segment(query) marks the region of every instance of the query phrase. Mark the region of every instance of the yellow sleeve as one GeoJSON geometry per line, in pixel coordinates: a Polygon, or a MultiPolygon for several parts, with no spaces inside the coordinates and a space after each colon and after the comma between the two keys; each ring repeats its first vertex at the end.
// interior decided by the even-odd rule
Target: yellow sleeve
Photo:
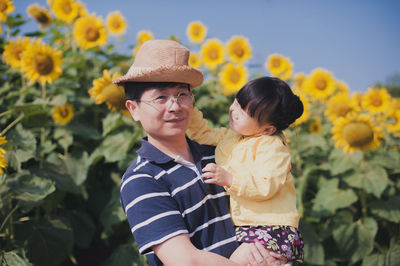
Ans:
{"type": "Polygon", "coordinates": [[[284,140],[277,136],[274,136],[272,140],[271,137],[266,137],[258,143],[247,148],[250,155],[246,157],[245,165],[230,165],[227,170],[233,175],[233,182],[231,186],[228,190],[230,194],[256,201],[262,201],[272,198],[284,185],[291,169],[291,157],[289,147],[286,145],[284,140]]]}
{"type": "Polygon", "coordinates": [[[186,133],[190,139],[194,140],[201,144],[211,145],[216,146],[228,132],[228,128],[218,128],[212,129],[208,127],[208,120],[204,119],[201,111],[195,107],[193,111],[192,118],[186,133]]]}

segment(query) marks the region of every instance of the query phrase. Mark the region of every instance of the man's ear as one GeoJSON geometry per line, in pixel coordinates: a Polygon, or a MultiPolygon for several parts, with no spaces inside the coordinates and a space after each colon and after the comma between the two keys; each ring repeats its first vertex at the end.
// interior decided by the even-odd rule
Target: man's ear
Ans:
{"type": "Polygon", "coordinates": [[[140,121],[140,117],[137,107],[138,109],[138,103],[135,101],[131,100],[127,100],[125,103],[126,108],[127,108],[130,113],[132,117],[135,121],[140,121]]]}
{"type": "Polygon", "coordinates": [[[269,136],[273,135],[276,131],[276,127],[272,125],[268,125],[262,132],[261,134],[263,135],[267,135],[269,136]]]}

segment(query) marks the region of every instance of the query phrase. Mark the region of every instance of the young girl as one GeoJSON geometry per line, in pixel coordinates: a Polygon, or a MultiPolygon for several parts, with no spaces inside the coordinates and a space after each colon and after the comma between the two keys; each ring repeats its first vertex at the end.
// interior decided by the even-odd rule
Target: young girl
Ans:
{"type": "Polygon", "coordinates": [[[282,131],[303,114],[303,104],[286,83],[278,78],[262,77],[249,82],[238,92],[234,101],[229,110],[230,120],[230,129],[223,128],[211,129],[207,127],[208,122],[203,117],[201,112],[195,108],[190,126],[187,133],[190,138],[200,143],[216,146],[215,155],[216,164],[208,164],[203,169],[204,182],[224,186],[230,195],[231,216],[236,229],[237,241],[246,243],[259,242],[270,250],[283,255],[291,262],[303,262],[303,242],[298,230],[299,216],[296,206],[296,195],[293,177],[291,173],[291,159],[290,150],[282,131]]]}

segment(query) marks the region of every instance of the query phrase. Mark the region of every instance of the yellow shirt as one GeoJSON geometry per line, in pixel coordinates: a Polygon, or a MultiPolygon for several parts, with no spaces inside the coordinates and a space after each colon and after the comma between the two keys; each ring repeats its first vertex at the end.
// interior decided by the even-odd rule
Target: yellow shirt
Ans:
{"type": "Polygon", "coordinates": [[[291,173],[291,159],[290,150],[282,133],[271,136],[261,135],[249,137],[244,137],[229,129],[224,128],[210,129],[201,112],[195,107],[190,125],[186,133],[192,139],[202,144],[216,146],[215,155],[215,162],[233,175],[232,187],[226,188],[230,195],[231,214],[233,222],[236,226],[255,225],[288,225],[298,228],[299,216],[296,206],[296,195],[293,177],[291,173]]]}

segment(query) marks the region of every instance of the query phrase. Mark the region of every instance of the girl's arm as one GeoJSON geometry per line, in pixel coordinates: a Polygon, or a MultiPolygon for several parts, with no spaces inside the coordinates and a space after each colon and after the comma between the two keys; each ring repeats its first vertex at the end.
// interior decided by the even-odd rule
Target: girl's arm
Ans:
{"type": "Polygon", "coordinates": [[[208,127],[208,121],[202,117],[203,115],[200,110],[195,107],[193,111],[192,118],[188,129],[186,132],[189,138],[196,141],[201,144],[211,145],[216,146],[228,132],[228,128],[218,128],[212,129],[208,127]]]}
{"type": "Polygon", "coordinates": [[[291,158],[290,151],[284,140],[279,137],[272,138],[263,138],[256,147],[251,147],[254,153],[246,158],[245,165],[232,165],[226,170],[233,175],[232,183],[228,190],[231,194],[257,201],[258,200],[265,200],[274,196],[282,187],[285,183],[291,169],[291,158]]]}

